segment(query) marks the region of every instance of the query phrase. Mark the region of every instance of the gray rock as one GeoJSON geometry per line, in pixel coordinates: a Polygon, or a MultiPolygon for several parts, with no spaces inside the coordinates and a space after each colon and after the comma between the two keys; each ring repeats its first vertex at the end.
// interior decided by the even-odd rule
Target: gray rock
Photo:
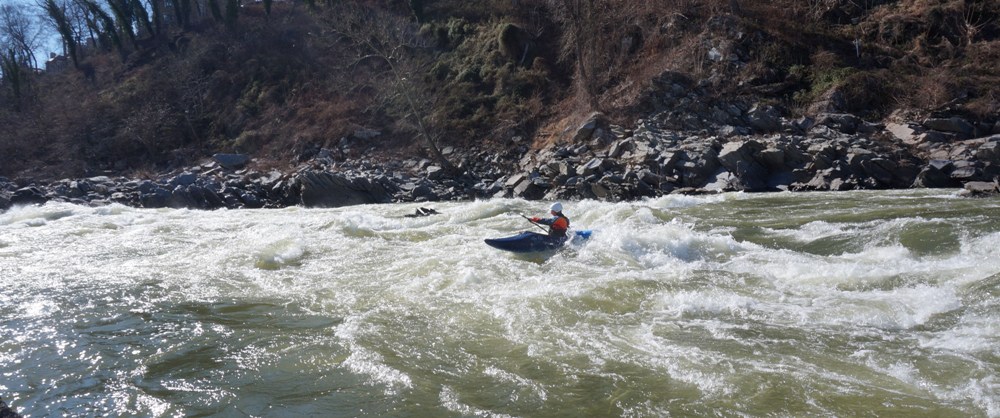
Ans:
{"type": "Polygon", "coordinates": [[[894,182],[894,174],[899,166],[894,161],[883,158],[875,157],[861,161],[861,168],[866,174],[877,181],[881,185],[885,187],[893,186],[894,182]]]}
{"type": "Polygon", "coordinates": [[[767,178],[767,188],[773,190],[789,190],[790,186],[797,181],[795,173],[789,169],[784,171],[774,172],[767,178]]]}
{"type": "Polygon", "coordinates": [[[769,171],[779,171],[787,169],[785,162],[785,151],[781,149],[772,147],[763,150],[758,153],[757,158],[769,171]]]}
{"type": "Polygon", "coordinates": [[[620,158],[625,152],[631,150],[634,146],[634,142],[630,139],[618,141],[609,149],[608,154],[609,158],[620,158]]]}
{"type": "Polygon", "coordinates": [[[987,138],[985,142],[976,150],[975,156],[979,161],[988,162],[996,164],[1000,164],[1000,135],[995,135],[995,136],[987,138]]]}
{"type": "Polygon", "coordinates": [[[766,189],[767,185],[768,169],[758,161],[756,157],[765,148],[758,141],[731,142],[724,145],[718,156],[719,164],[735,176],[737,181],[732,184],[739,184],[738,189],[752,191],[762,191],[766,189]]]}
{"type": "Polygon", "coordinates": [[[660,154],[656,161],[659,167],[661,173],[672,173],[675,169],[682,158],[683,154],[679,152],[665,152],[660,154]]]}
{"type": "Polygon", "coordinates": [[[890,123],[886,125],[886,130],[896,138],[906,143],[912,143],[917,132],[917,131],[911,124],[907,124],[890,123]]]}
{"type": "Polygon", "coordinates": [[[823,144],[811,147],[810,147],[809,152],[813,154],[812,164],[812,168],[816,170],[824,170],[833,167],[834,163],[839,159],[839,152],[837,148],[824,142],[823,144]]]}
{"type": "Polygon", "coordinates": [[[853,190],[857,188],[856,182],[851,179],[835,178],[830,181],[829,186],[829,191],[848,191],[853,190]]]}
{"type": "Polygon", "coordinates": [[[732,173],[727,171],[724,169],[720,169],[709,177],[705,185],[701,188],[708,191],[717,192],[739,190],[743,190],[744,188],[739,178],[732,173]]]}
{"type": "Polygon", "coordinates": [[[264,207],[264,202],[255,193],[249,192],[244,192],[239,195],[239,198],[245,206],[247,208],[255,209],[264,207]]]}
{"type": "Polygon", "coordinates": [[[601,200],[606,200],[611,196],[611,192],[609,188],[599,183],[595,182],[587,184],[590,194],[594,197],[601,200]]]}
{"type": "Polygon", "coordinates": [[[205,209],[216,209],[226,207],[226,203],[222,196],[220,196],[216,191],[211,188],[203,188],[202,194],[204,201],[206,204],[205,209]]]}
{"type": "Polygon", "coordinates": [[[520,184],[525,181],[529,181],[528,175],[524,173],[520,173],[512,176],[504,183],[504,186],[508,188],[516,188],[520,184]]]}
{"type": "Polygon", "coordinates": [[[974,162],[968,161],[957,161],[953,163],[953,168],[949,174],[950,177],[961,182],[973,181],[979,178],[979,171],[974,162]]]}
{"type": "Polygon", "coordinates": [[[549,185],[540,179],[536,179],[529,181],[522,181],[513,189],[514,196],[523,198],[527,200],[540,200],[545,196],[549,185]]]}
{"type": "Polygon", "coordinates": [[[138,184],[137,188],[139,192],[144,194],[146,193],[150,193],[160,187],[152,181],[148,180],[143,180],[138,184]]]}
{"type": "Polygon", "coordinates": [[[958,182],[950,176],[951,172],[954,167],[953,162],[948,160],[931,160],[919,173],[914,183],[914,187],[935,188],[958,187],[958,182]]]}
{"type": "Polygon", "coordinates": [[[853,173],[864,172],[863,163],[875,157],[874,153],[866,149],[860,148],[853,148],[847,152],[846,161],[848,166],[853,173]]]}
{"type": "Polygon", "coordinates": [[[193,194],[189,190],[189,186],[179,185],[175,187],[167,201],[167,206],[174,208],[198,208],[200,207],[199,203],[193,194]]]}
{"type": "Polygon", "coordinates": [[[972,137],[975,131],[975,127],[965,119],[958,117],[952,117],[950,118],[932,118],[925,120],[922,124],[929,129],[939,131],[957,133],[967,137],[972,137]]]}
{"type": "Polygon", "coordinates": [[[596,130],[607,125],[606,118],[602,114],[594,112],[588,118],[576,131],[573,138],[573,143],[578,143],[586,141],[593,137],[596,130]]]}
{"type": "Polygon", "coordinates": [[[427,178],[431,180],[439,180],[443,178],[445,173],[444,169],[442,167],[435,165],[430,165],[426,170],[427,178]]]}
{"type": "Polygon", "coordinates": [[[169,180],[169,184],[173,186],[187,186],[195,183],[198,179],[197,175],[190,172],[185,172],[169,180]]]}
{"type": "Polygon", "coordinates": [[[808,106],[806,113],[811,115],[815,115],[821,113],[842,112],[847,106],[847,100],[843,92],[838,88],[834,88],[829,90],[808,106]]]}
{"type": "Polygon", "coordinates": [[[577,173],[575,167],[567,163],[560,162],[558,165],[558,175],[560,176],[571,177],[576,176],[577,173]]]}
{"type": "Polygon", "coordinates": [[[859,127],[865,124],[860,118],[850,114],[832,113],[825,113],[817,116],[816,124],[829,127],[830,128],[846,134],[853,134],[857,132],[859,127]]]}
{"type": "Polygon", "coordinates": [[[243,168],[250,160],[249,156],[244,154],[215,153],[212,158],[224,168],[232,170],[243,168]]]}
{"type": "Polygon", "coordinates": [[[972,181],[964,184],[963,189],[963,195],[971,197],[981,197],[995,195],[1000,191],[996,182],[990,182],[972,181]]]}
{"type": "Polygon", "coordinates": [[[561,170],[560,164],[565,165],[565,163],[557,162],[552,162],[547,164],[542,165],[539,169],[540,174],[548,178],[552,178],[558,176],[561,170]]]}
{"type": "Polygon", "coordinates": [[[349,179],[343,175],[324,171],[305,171],[295,177],[298,188],[299,203],[306,207],[338,207],[361,204],[388,203],[392,201],[392,195],[382,183],[372,181],[363,177],[349,179]]]}
{"type": "Polygon", "coordinates": [[[362,128],[354,131],[353,137],[358,139],[365,140],[373,139],[382,135],[382,132],[377,130],[366,128],[362,128]]]}
{"type": "Polygon", "coordinates": [[[638,180],[643,183],[653,186],[658,187],[664,180],[663,176],[656,174],[651,171],[647,169],[641,169],[638,174],[638,180]]]}
{"type": "Polygon", "coordinates": [[[685,161],[680,165],[678,169],[683,186],[697,188],[706,184],[712,174],[716,172],[719,166],[718,153],[714,148],[707,148],[699,150],[694,150],[685,152],[685,161]]]}
{"type": "Polygon", "coordinates": [[[434,201],[439,199],[438,195],[434,191],[430,184],[422,183],[414,187],[410,192],[410,198],[416,201],[434,201]]]}
{"type": "Polygon", "coordinates": [[[756,105],[746,114],[747,124],[759,132],[773,132],[781,129],[781,115],[779,111],[772,106],[766,105],[756,105]]]}
{"type": "Polygon", "coordinates": [[[140,193],[139,200],[140,205],[145,208],[161,208],[166,207],[171,196],[171,192],[160,187],[156,187],[146,192],[140,193]]]}
{"type": "Polygon", "coordinates": [[[44,192],[36,186],[29,186],[18,189],[14,191],[10,198],[10,205],[29,205],[36,204],[40,205],[45,203],[49,200],[44,192]]]}
{"type": "Polygon", "coordinates": [[[580,175],[584,176],[588,176],[597,174],[601,174],[609,167],[610,163],[607,159],[599,158],[593,158],[585,164],[580,168],[580,175]]]}
{"type": "Polygon", "coordinates": [[[935,131],[928,131],[916,135],[914,139],[914,144],[921,144],[936,143],[949,142],[954,139],[954,136],[946,133],[935,131]]]}

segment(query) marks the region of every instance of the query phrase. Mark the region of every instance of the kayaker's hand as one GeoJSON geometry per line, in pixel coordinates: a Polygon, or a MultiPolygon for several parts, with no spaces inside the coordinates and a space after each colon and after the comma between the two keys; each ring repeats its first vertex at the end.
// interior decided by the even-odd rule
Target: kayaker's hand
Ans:
{"type": "Polygon", "coordinates": [[[532,217],[531,219],[530,217],[530,222],[531,221],[536,223],[540,221],[540,218],[536,217],[532,217]]]}

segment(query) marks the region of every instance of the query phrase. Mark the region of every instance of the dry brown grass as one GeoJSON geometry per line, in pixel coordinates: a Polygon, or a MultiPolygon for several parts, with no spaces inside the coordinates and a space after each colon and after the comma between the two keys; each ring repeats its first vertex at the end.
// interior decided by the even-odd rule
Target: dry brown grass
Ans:
{"type": "MultiPolygon", "coordinates": [[[[553,0],[467,2],[445,0],[427,2],[425,34],[437,40],[435,47],[417,51],[442,63],[426,76],[435,95],[426,101],[433,124],[447,144],[504,148],[512,136],[539,137],[539,144],[559,140],[566,129],[574,129],[594,110],[604,111],[615,122],[627,124],[642,116],[640,107],[654,77],[667,70],[688,74],[696,83],[715,75],[706,85],[719,97],[750,95],[749,99],[784,104],[794,112],[834,88],[849,96],[849,110],[876,118],[899,106],[929,111],[947,107],[975,118],[996,120],[1000,88],[1000,2],[981,0],[800,1],[660,0],[645,1],[601,0],[578,3],[594,6],[584,25],[574,25],[552,8],[553,0]],[[743,60],[738,64],[707,60],[708,49],[724,43],[743,60]],[[782,85],[773,96],[754,96],[766,85],[782,85]],[[516,59],[530,42],[530,59],[516,59]],[[860,55],[852,42],[861,41],[860,55]]],[[[374,91],[355,87],[367,84],[346,74],[343,46],[308,8],[279,5],[269,20],[252,4],[235,33],[220,27],[205,27],[188,34],[190,45],[183,53],[163,53],[146,63],[125,65],[112,54],[89,57],[97,71],[95,81],[87,81],[75,72],[36,80],[25,112],[17,112],[6,102],[0,104],[0,121],[6,132],[0,143],[0,176],[22,172],[83,173],[108,169],[156,171],[223,151],[244,151],[286,164],[316,145],[330,147],[362,126],[385,132],[373,145],[413,154],[420,146],[374,103],[374,91]]],[[[409,15],[407,2],[392,2],[393,13],[409,15]]],[[[384,2],[364,1],[369,6],[385,6],[384,2]]]]}

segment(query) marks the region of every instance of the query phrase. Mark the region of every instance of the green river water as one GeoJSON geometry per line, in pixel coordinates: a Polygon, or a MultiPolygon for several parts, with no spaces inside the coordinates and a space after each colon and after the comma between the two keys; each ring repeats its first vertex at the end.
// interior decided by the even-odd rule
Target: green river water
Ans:
{"type": "Polygon", "coordinates": [[[518,215],[542,216],[549,203],[514,200],[362,206],[330,209],[191,211],[60,205],[16,208],[0,214],[0,397],[25,416],[230,417],[560,417],[773,416],[1000,417],[1000,199],[960,199],[954,189],[875,192],[732,194],[693,197],[675,196],[631,203],[563,202],[574,227],[594,229],[591,240],[542,255],[516,255],[489,248],[482,241],[534,228],[518,215]],[[432,207],[442,214],[408,219],[418,206],[432,207]]]}

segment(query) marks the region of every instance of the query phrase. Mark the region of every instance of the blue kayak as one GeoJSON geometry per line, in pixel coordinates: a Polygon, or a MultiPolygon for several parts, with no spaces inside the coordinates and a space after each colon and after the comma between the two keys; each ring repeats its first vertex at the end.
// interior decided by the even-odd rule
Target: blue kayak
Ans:
{"type": "Polygon", "coordinates": [[[537,252],[553,250],[560,248],[568,241],[576,242],[585,240],[589,238],[592,232],[591,230],[577,230],[570,231],[567,237],[551,237],[545,234],[528,231],[510,237],[491,239],[485,239],[485,243],[490,246],[498,249],[512,252],[523,253],[537,252]]]}

